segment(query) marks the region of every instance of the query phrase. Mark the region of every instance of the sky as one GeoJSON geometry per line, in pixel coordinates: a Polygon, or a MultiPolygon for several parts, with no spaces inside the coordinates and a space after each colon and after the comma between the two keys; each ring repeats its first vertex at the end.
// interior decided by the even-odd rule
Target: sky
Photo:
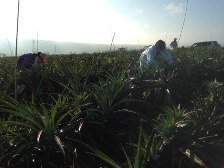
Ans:
{"type": "MultiPolygon", "coordinates": [[[[178,38],[179,46],[186,46],[191,45],[195,42],[215,40],[223,46],[224,44],[224,0],[20,0],[19,11],[18,34],[18,39],[33,39],[84,43],[109,44],[113,41],[114,44],[134,44],[147,45],[154,44],[157,40],[162,39],[169,45],[174,38],[178,38]]],[[[15,40],[17,27],[18,0],[0,0],[0,40],[15,40]]]]}

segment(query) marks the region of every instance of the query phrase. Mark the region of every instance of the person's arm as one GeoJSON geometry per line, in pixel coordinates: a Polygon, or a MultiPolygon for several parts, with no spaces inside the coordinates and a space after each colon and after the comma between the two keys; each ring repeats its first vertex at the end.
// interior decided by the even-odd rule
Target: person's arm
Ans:
{"type": "Polygon", "coordinates": [[[173,59],[171,55],[167,49],[165,49],[160,52],[162,57],[165,59],[168,64],[172,64],[173,63],[173,59]]]}

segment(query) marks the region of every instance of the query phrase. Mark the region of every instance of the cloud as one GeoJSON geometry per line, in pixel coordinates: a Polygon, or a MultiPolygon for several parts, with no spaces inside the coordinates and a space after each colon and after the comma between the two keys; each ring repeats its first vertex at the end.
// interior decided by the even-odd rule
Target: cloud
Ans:
{"type": "Polygon", "coordinates": [[[136,6],[135,8],[135,12],[138,14],[142,14],[143,13],[143,9],[138,9],[136,6]]]}
{"type": "Polygon", "coordinates": [[[172,3],[170,3],[166,6],[163,8],[169,13],[167,14],[174,15],[179,14],[184,12],[183,6],[180,2],[180,4],[175,4],[171,2],[172,3]]]}
{"type": "Polygon", "coordinates": [[[147,24],[142,25],[145,27],[143,28],[149,29],[149,25],[147,24]]]}

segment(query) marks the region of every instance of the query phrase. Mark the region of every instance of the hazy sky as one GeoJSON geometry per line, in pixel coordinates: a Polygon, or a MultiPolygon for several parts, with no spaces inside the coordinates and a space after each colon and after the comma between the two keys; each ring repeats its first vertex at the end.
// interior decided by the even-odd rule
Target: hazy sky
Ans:
{"type": "MultiPolygon", "coordinates": [[[[209,40],[216,40],[222,45],[224,45],[224,0],[188,0],[188,7],[187,0],[20,0],[19,31],[19,39],[37,39],[38,33],[38,39],[58,41],[66,41],[105,44],[110,44],[114,33],[114,44],[143,44],[141,45],[154,44],[159,38],[170,44],[174,37],[180,39],[179,45],[189,45],[195,42],[209,40]],[[187,6],[187,11],[184,26],[181,34],[186,8],[187,6]]],[[[0,0],[0,39],[16,39],[16,24],[18,0],[0,0]]]]}

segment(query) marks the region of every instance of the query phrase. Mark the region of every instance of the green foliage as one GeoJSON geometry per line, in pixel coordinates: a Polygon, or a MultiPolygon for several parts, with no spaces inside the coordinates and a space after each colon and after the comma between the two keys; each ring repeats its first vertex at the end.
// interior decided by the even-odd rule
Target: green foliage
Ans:
{"type": "Polygon", "coordinates": [[[88,53],[52,56],[49,57],[49,64],[32,68],[31,70],[17,72],[17,85],[25,85],[25,89],[15,98],[15,76],[14,69],[15,61],[13,57],[0,58],[0,152],[0,167],[96,167],[138,167],[169,168],[209,167],[219,168],[224,164],[222,158],[224,150],[223,131],[224,83],[224,48],[180,48],[170,51],[174,58],[174,64],[170,67],[166,67],[162,59],[158,58],[161,63],[143,70],[139,69],[139,57],[141,52],[136,50],[130,51],[119,51],[88,54],[88,53]]]}
{"type": "Polygon", "coordinates": [[[64,95],[59,96],[58,100],[55,100],[55,104],[50,106],[49,108],[46,108],[43,103],[38,107],[36,105],[34,96],[30,103],[23,104],[16,101],[12,98],[8,97],[1,101],[6,105],[2,105],[0,109],[1,114],[7,115],[2,124],[8,126],[1,130],[1,147],[7,147],[2,153],[1,164],[6,166],[6,163],[10,165],[14,165],[21,166],[26,162],[26,164],[35,164],[45,166],[49,165],[54,162],[47,155],[51,155],[52,151],[59,153],[54,156],[59,157],[58,159],[62,156],[66,157],[67,153],[65,151],[69,152],[70,149],[64,149],[67,147],[62,144],[62,142],[67,131],[76,127],[81,121],[76,121],[74,115],[73,118],[68,124],[68,118],[71,111],[64,111],[67,101],[67,97],[64,95]],[[43,161],[47,158],[49,158],[47,161],[43,161]]]}

